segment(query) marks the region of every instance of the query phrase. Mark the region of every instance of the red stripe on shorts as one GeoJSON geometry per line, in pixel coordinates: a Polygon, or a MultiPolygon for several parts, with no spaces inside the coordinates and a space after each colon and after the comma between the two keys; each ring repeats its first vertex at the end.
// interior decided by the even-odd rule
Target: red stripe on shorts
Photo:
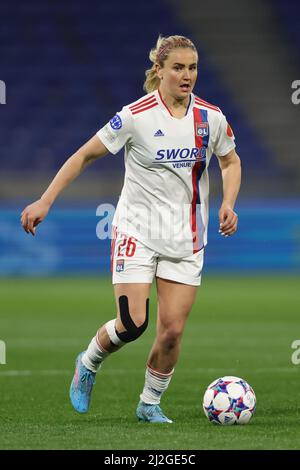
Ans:
{"type": "Polygon", "coordinates": [[[111,243],[111,265],[110,267],[112,274],[113,272],[114,254],[116,241],[117,235],[117,227],[113,227],[112,230],[112,238],[113,236],[111,243]]]}

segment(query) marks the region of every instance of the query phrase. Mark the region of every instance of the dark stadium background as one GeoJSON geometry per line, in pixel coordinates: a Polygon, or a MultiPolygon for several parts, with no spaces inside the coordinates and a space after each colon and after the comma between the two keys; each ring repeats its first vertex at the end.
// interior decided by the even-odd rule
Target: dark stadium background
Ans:
{"type": "MultiPolygon", "coordinates": [[[[154,0],[150,2],[128,1],[19,1],[0,2],[0,80],[5,83],[6,96],[0,94],[0,221],[0,339],[7,342],[7,365],[0,365],[0,379],[5,377],[5,370],[36,367],[17,359],[23,355],[21,324],[31,338],[40,331],[28,323],[31,313],[43,314],[48,327],[56,310],[49,306],[58,287],[68,280],[64,301],[66,309],[72,293],[72,284],[80,292],[78,278],[90,279],[93,286],[109,285],[110,239],[100,240],[95,232],[102,215],[96,209],[102,204],[116,204],[121,190],[124,172],[123,153],[108,155],[95,163],[59,196],[45,222],[39,225],[35,238],[25,233],[20,226],[20,213],[26,205],[39,198],[63,162],[125,105],[141,97],[145,71],[150,65],[148,55],[159,35],[183,34],[191,38],[199,50],[199,74],[195,94],[221,108],[235,132],[237,148],[243,167],[242,189],[236,206],[239,217],[239,230],[233,238],[219,237],[217,213],[222,197],[220,172],[214,156],[210,166],[210,225],[203,280],[203,296],[207,292],[218,295],[213,288],[205,292],[205,283],[214,278],[227,304],[228,319],[237,325],[239,320],[230,316],[238,281],[245,279],[239,300],[241,309],[248,308],[242,294],[254,281],[258,291],[247,291],[252,298],[264,299],[262,311],[255,306],[248,314],[270,322],[272,313],[288,317],[291,295],[296,302],[296,287],[280,296],[281,290],[296,285],[300,272],[300,103],[293,83],[300,78],[300,4],[295,0],[254,0],[250,2],[234,0],[154,0]],[[38,305],[35,296],[41,294],[44,303],[38,305]],[[9,345],[18,344],[14,361],[14,348],[9,345]],[[273,299],[276,305],[268,306],[268,301],[273,299]],[[233,297],[225,297],[232,288],[233,297]]],[[[292,303],[295,327],[285,336],[281,367],[290,367],[291,342],[299,337],[296,320],[296,304],[292,303]]],[[[69,368],[75,353],[93,333],[92,327],[84,331],[80,344],[72,345],[64,369],[69,368]]],[[[72,311],[78,320],[76,337],[80,340],[80,307],[72,302],[72,311]]],[[[39,369],[54,369],[62,366],[58,360],[56,365],[43,363],[39,369]]],[[[266,358],[275,355],[275,344],[271,343],[266,358]]],[[[89,312],[84,310],[85,325],[89,324],[89,312]]],[[[56,329],[52,324],[49,334],[55,336],[56,329]]],[[[203,378],[203,385],[216,377],[203,378]]],[[[69,332],[68,325],[67,317],[63,328],[69,332]]]]}
{"type": "Polygon", "coordinates": [[[292,103],[292,83],[299,78],[300,35],[298,2],[277,0],[248,2],[226,1],[199,2],[193,1],[111,2],[89,1],[86,5],[81,1],[31,1],[25,2],[14,1],[1,3],[0,56],[0,79],[6,83],[6,105],[0,106],[1,157],[0,208],[0,276],[8,276],[107,273],[109,266],[109,240],[101,241],[96,237],[96,226],[101,218],[95,214],[98,205],[108,202],[116,203],[121,190],[123,174],[123,153],[108,156],[91,167],[59,197],[46,222],[39,229],[36,240],[23,233],[18,226],[19,214],[23,207],[39,197],[63,162],[122,107],[143,95],[144,70],[149,67],[148,53],[159,35],[184,34],[194,39],[199,51],[199,77],[195,93],[220,107],[235,131],[238,152],[243,162],[243,183],[237,206],[240,218],[240,230],[236,237],[224,240],[218,236],[216,214],[221,195],[221,184],[216,157],[211,161],[211,217],[209,243],[206,255],[206,271],[299,272],[300,243],[299,208],[299,126],[300,106],[292,103]]]}

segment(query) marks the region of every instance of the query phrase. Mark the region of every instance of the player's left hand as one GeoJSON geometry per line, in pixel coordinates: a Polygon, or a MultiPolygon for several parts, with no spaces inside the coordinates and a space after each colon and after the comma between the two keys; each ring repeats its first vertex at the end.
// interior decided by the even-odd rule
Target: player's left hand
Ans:
{"type": "Polygon", "coordinates": [[[232,235],[237,231],[238,217],[237,213],[228,205],[225,205],[223,203],[219,211],[219,222],[220,224],[219,229],[219,233],[224,236],[227,237],[232,235]]]}

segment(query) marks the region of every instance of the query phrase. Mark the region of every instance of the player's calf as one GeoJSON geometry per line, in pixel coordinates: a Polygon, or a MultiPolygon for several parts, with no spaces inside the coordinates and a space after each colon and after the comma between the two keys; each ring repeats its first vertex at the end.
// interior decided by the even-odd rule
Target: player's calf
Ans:
{"type": "Polygon", "coordinates": [[[126,330],[121,332],[117,332],[115,319],[108,322],[100,329],[90,343],[86,351],[82,353],[77,357],[74,377],[70,389],[70,396],[71,402],[76,411],[83,413],[87,412],[89,408],[92,390],[95,380],[96,373],[101,366],[103,361],[113,352],[127,343],[135,340],[144,332],[148,325],[149,299],[146,302],[146,316],[145,320],[140,326],[136,326],[130,315],[127,296],[120,296],[119,301],[121,321],[126,330]],[[102,336],[105,340],[105,347],[101,344],[103,343],[102,336]]]}

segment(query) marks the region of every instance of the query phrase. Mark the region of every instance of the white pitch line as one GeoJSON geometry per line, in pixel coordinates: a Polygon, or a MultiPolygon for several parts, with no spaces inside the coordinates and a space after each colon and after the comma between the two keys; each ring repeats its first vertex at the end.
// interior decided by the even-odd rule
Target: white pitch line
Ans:
{"type": "Polygon", "coordinates": [[[6,371],[0,371],[0,376],[12,376],[10,377],[18,376],[22,376],[43,375],[66,375],[71,373],[71,371],[67,370],[10,370],[6,371]]]}
{"type": "MultiPolygon", "coordinates": [[[[300,367],[294,366],[290,366],[292,367],[284,367],[254,368],[248,369],[250,368],[245,368],[245,372],[247,373],[251,372],[253,374],[257,373],[280,372],[295,373],[295,372],[299,373],[300,369],[300,367]]],[[[197,368],[193,370],[195,371],[193,372],[209,373],[223,373],[224,375],[224,369],[226,368],[219,369],[221,368],[197,368]]],[[[241,368],[237,369],[238,368],[228,368],[228,374],[225,375],[231,375],[234,373],[241,373],[241,368]]],[[[189,373],[192,370],[188,370],[189,373]]]]}
{"type": "MultiPolygon", "coordinates": [[[[67,375],[72,376],[74,370],[62,370],[51,369],[49,370],[14,370],[0,371],[0,377],[22,377],[40,375],[46,376],[50,376],[67,375]]],[[[253,369],[252,370],[246,369],[245,372],[247,373],[251,372],[251,374],[260,373],[276,372],[281,373],[299,373],[300,368],[297,368],[297,365],[292,367],[263,368],[253,369]]],[[[221,375],[225,374],[224,368],[197,368],[193,369],[184,369],[179,372],[181,373],[200,373],[221,375]]],[[[137,373],[139,374],[144,371],[133,369],[135,370],[123,369],[110,369],[103,371],[104,374],[109,375],[113,375],[132,374],[137,373]]],[[[241,369],[230,369],[229,371],[231,376],[234,373],[241,373],[241,369]]]]}
{"type": "MultiPolygon", "coordinates": [[[[74,369],[66,370],[57,370],[14,370],[0,371],[0,377],[17,377],[39,375],[53,376],[58,375],[67,375],[72,376],[74,373],[74,369]]],[[[141,371],[137,370],[119,369],[111,369],[105,371],[105,375],[124,374],[140,373],[141,371]]]]}

